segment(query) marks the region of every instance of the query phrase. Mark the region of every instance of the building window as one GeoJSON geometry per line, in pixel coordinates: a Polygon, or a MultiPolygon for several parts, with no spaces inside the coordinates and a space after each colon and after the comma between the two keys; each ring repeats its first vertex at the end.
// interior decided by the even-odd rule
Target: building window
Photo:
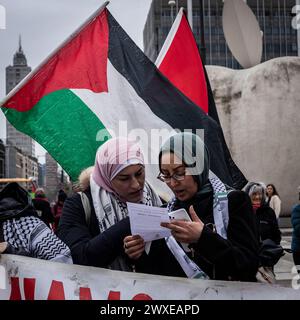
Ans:
{"type": "Polygon", "coordinates": [[[211,7],[210,11],[208,12],[208,16],[210,13],[210,16],[216,16],[216,10],[215,9],[211,7]]]}
{"type": "Polygon", "coordinates": [[[270,35],[272,31],[271,27],[267,27],[266,30],[266,34],[269,35],[270,35]]]}
{"type": "Polygon", "coordinates": [[[225,47],[226,49],[225,43],[220,43],[220,52],[223,53],[225,52],[225,47]]]}
{"type": "Polygon", "coordinates": [[[166,16],[170,17],[171,13],[171,11],[170,10],[166,10],[166,9],[162,11],[162,16],[166,16]]]}
{"type": "Polygon", "coordinates": [[[274,47],[275,54],[276,53],[278,56],[280,53],[280,46],[277,42],[276,45],[275,43],[273,47],[274,47]]]}

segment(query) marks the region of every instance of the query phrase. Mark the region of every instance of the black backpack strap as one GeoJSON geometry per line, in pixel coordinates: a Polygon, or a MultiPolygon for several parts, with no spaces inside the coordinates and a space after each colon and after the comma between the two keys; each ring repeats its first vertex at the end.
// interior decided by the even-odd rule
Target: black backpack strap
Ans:
{"type": "Polygon", "coordinates": [[[0,221],[0,243],[3,242],[5,242],[3,230],[3,223],[4,222],[0,221]]]}

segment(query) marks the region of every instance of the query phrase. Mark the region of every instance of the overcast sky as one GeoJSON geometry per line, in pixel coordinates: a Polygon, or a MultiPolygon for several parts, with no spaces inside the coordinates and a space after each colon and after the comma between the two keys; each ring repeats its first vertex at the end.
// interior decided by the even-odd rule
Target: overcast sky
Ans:
{"type": "MultiPolygon", "coordinates": [[[[98,8],[105,1],[99,0],[0,0],[0,4],[6,9],[6,29],[0,29],[0,101],[5,97],[5,67],[12,64],[13,55],[18,48],[18,43],[19,33],[22,37],[22,46],[29,65],[34,68],[41,62],[98,8]]],[[[143,49],[142,38],[143,28],[145,23],[151,0],[111,0],[108,8],[114,17],[141,49],[143,49]]],[[[2,112],[0,110],[0,138],[5,138],[5,120],[2,112]]],[[[42,149],[38,147],[37,154],[41,153],[42,149]]]]}

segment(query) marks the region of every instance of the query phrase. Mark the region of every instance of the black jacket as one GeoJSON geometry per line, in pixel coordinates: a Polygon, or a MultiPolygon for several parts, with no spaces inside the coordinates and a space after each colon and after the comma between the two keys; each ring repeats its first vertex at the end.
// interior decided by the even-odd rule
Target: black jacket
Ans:
{"type": "MultiPolygon", "coordinates": [[[[29,216],[38,217],[35,210],[31,203],[28,193],[20,186],[14,182],[6,185],[0,193],[0,242],[4,242],[3,223],[8,220],[29,216]]],[[[25,251],[21,249],[19,251],[13,247],[9,243],[7,248],[6,253],[26,255],[25,251]]]]}
{"type": "MultiPolygon", "coordinates": [[[[194,245],[195,255],[192,259],[213,279],[228,280],[255,281],[255,277],[258,267],[258,242],[255,222],[250,199],[244,192],[234,191],[229,194],[229,214],[228,241],[212,231],[209,227],[205,226],[198,242],[194,245]]],[[[124,219],[100,234],[98,223],[92,203],[90,192],[85,192],[89,198],[92,209],[91,214],[90,226],[88,227],[85,219],[85,215],[80,196],[76,194],[66,200],[57,235],[71,248],[73,263],[101,267],[107,267],[119,254],[124,254],[123,245],[124,236],[130,235],[130,226],[128,217],[124,219]]],[[[133,261],[138,272],[174,276],[185,277],[184,272],[166,245],[165,240],[152,241],[150,254],[143,253],[140,259],[133,261]]],[[[194,203],[195,210],[205,224],[213,223],[213,195],[199,202],[194,203]]]]}
{"type": "Polygon", "coordinates": [[[54,221],[54,217],[51,211],[51,209],[49,201],[47,199],[39,198],[34,198],[32,201],[33,205],[36,210],[39,217],[48,227],[50,227],[50,223],[53,223],[54,221]]]}
{"type": "Polygon", "coordinates": [[[123,247],[123,238],[131,234],[129,220],[127,217],[114,225],[102,233],[100,233],[98,221],[94,209],[90,190],[88,190],[84,193],[89,197],[91,208],[91,213],[89,227],[87,224],[85,214],[80,195],[76,194],[66,200],[64,204],[62,215],[60,219],[57,235],[61,240],[67,244],[71,251],[73,263],[76,264],[107,268],[117,257],[121,255],[126,258],[123,247]]]}
{"type": "Polygon", "coordinates": [[[256,221],[259,232],[260,240],[262,241],[266,239],[270,239],[274,241],[276,244],[280,244],[281,240],[281,232],[279,228],[277,219],[274,210],[267,205],[264,205],[257,209],[255,214],[256,218],[256,221]]]}
{"type": "Polygon", "coordinates": [[[0,221],[5,221],[9,219],[18,218],[26,216],[36,216],[36,212],[31,203],[29,195],[18,183],[14,182],[6,185],[0,193],[0,221]]]}
{"type": "Polygon", "coordinates": [[[38,217],[38,215],[34,207],[33,207],[31,198],[25,189],[24,189],[16,183],[9,183],[0,193],[0,242],[7,241],[7,247],[4,253],[27,256],[49,260],[71,263],[70,255],[70,251],[47,227],[38,217]],[[7,233],[4,236],[4,227],[7,233]]]}
{"type": "MultiPolygon", "coordinates": [[[[229,207],[229,223],[227,231],[227,241],[212,231],[209,224],[214,223],[213,214],[213,198],[212,194],[204,199],[190,202],[188,206],[192,204],[197,214],[205,225],[199,240],[196,244],[190,245],[194,250],[194,256],[189,254],[190,258],[194,260],[201,269],[206,272],[211,279],[224,280],[251,281],[256,281],[256,275],[259,264],[259,259],[258,254],[259,246],[256,226],[250,199],[247,194],[241,191],[233,191],[228,195],[229,207]]],[[[180,266],[168,249],[164,240],[159,240],[152,243],[150,254],[148,258],[143,255],[143,259],[148,259],[148,264],[143,262],[144,269],[146,266],[146,272],[172,276],[185,276],[180,266]]]]}

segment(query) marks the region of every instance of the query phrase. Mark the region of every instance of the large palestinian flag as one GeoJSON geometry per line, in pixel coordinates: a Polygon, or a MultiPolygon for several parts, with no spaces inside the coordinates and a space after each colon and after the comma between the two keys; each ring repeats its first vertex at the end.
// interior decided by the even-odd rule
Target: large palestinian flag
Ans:
{"type": "MultiPolygon", "coordinates": [[[[140,140],[149,162],[157,162],[158,151],[160,142],[157,138],[158,131],[164,129],[164,138],[176,129],[183,130],[204,129],[205,141],[211,154],[211,168],[226,184],[233,185],[233,180],[226,163],[219,125],[197,106],[172,85],[134,43],[105,8],[81,28],[22,83],[19,87],[1,106],[9,122],[19,130],[29,135],[42,145],[75,181],[82,169],[93,164],[97,147],[113,135],[140,134],[140,140]]],[[[148,179],[154,183],[159,170],[157,165],[148,171],[148,179]]]]}

